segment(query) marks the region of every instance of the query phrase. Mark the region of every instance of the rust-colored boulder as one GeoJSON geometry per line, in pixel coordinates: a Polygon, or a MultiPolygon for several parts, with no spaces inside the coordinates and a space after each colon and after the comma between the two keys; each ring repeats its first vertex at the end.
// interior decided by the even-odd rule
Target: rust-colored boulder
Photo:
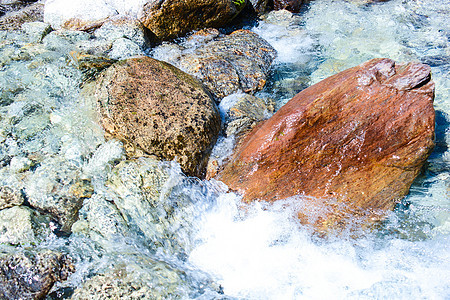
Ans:
{"type": "Polygon", "coordinates": [[[245,0],[149,0],[143,7],[140,19],[143,24],[154,34],[157,40],[167,40],[181,36],[191,31],[211,27],[222,27],[232,20],[243,8],[246,2],[245,0]]]}
{"type": "Polygon", "coordinates": [[[270,202],[298,195],[302,202],[310,201],[299,213],[301,220],[314,223],[321,229],[336,228],[346,223],[343,216],[347,214],[364,216],[360,220],[379,220],[387,211],[392,210],[398,201],[408,193],[409,188],[434,146],[434,126],[435,114],[433,106],[434,84],[430,78],[430,68],[426,65],[415,63],[400,65],[389,59],[375,59],[330,77],[300,92],[271,118],[261,123],[238,145],[234,155],[217,177],[232,189],[242,194],[244,201],[263,200],[270,202]],[[317,218],[318,209],[327,212],[317,218]]]}
{"type": "Polygon", "coordinates": [[[101,116],[101,123],[107,133],[142,151],[146,154],[154,155],[165,160],[177,160],[180,164],[183,171],[189,175],[202,177],[205,170],[208,157],[220,130],[221,122],[219,113],[212,98],[204,89],[201,83],[189,75],[169,64],[147,57],[139,57],[118,62],[105,70],[97,80],[94,93],[95,97],[99,104],[101,116]]]}

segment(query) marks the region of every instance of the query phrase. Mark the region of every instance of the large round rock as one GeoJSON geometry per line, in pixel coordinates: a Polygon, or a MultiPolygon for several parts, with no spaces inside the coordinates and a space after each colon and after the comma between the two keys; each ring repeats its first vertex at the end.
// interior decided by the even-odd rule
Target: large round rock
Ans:
{"type": "Polygon", "coordinates": [[[147,57],[141,57],[126,60],[116,63],[106,70],[97,80],[95,94],[98,101],[102,118],[101,122],[105,130],[114,137],[133,144],[148,154],[155,155],[165,160],[177,160],[185,173],[189,175],[202,177],[209,154],[220,130],[220,115],[210,95],[206,92],[201,84],[192,77],[169,64],[147,57]]]}
{"type": "Polygon", "coordinates": [[[191,31],[211,27],[222,27],[231,21],[243,8],[246,2],[245,0],[153,0],[149,0],[144,6],[139,20],[153,33],[158,40],[168,40],[185,34],[191,31]]]}

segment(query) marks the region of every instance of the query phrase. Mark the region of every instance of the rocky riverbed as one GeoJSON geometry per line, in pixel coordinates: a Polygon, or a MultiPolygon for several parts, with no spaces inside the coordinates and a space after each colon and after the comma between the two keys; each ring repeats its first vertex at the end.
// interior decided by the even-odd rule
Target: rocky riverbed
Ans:
{"type": "Polygon", "coordinates": [[[254,1],[131,1],[125,5],[120,1],[4,1],[0,2],[0,253],[0,299],[139,299],[200,299],[423,298],[446,299],[449,295],[449,214],[449,84],[448,1],[254,1]],[[384,213],[375,218],[370,213],[382,207],[384,213]],[[339,229],[324,235],[323,226],[339,229]]]}

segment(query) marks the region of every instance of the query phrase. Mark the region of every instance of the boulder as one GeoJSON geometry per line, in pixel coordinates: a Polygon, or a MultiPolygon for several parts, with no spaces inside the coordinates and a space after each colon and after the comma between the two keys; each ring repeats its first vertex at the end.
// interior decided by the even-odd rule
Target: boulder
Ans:
{"type": "Polygon", "coordinates": [[[99,104],[102,125],[107,133],[141,150],[146,154],[154,155],[165,160],[177,160],[186,174],[194,176],[203,176],[209,154],[215,142],[221,126],[220,116],[212,98],[204,89],[202,85],[192,77],[171,65],[148,57],[141,57],[126,60],[116,63],[102,73],[96,82],[93,94],[99,104]]]}
{"type": "Polygon", "coordinates": [[[300,92],[271,118],[255,127],[237,147],[234,155],[217,177],[232,189],[242,194],[244,201],[263,200],[271,202],[294,196],[305,204],[298,216],[306,223],[315,223],[318,228],[325,230],[341,226],[346,223],[345,216],[361,215],[361,220],[378,220],[395,207],[396,203],[408,193],[409,188],[434,147],[435,112],[433,107],[434,87],[430,74],[430,67],[417,63],[398,65],[390,59],[375,59],[330,77],[300,92]],[[324,215],[317,215],[317,211],[323,209],[324,215]]]}
{"type": "Polygon", "coordinates": [[[207,43],[198,47],[193,51],[187,51],[180,56],[175,64],[182,70],[194,76],[198,79],[209,89],[216,99],[220,99],[226,96],[241,90],[248,93],[253,93],[262,89],[265,85],[271,64],[276,56],[276,51],[269,43],[253,32],[246,30],[237,30],[229,35],[223,36],[218,33],[214,35],[214,30],[201,31],[190,37],[187,43],[192,44],[196,42],[203,43],[206,38],[207,43]]]}
{"type": "Polygon", "coordinates": [[[23,252],[12,255],[6,255],[0,258],[0,299],[22,299],[26,300],[37,299],[43,299],[48,293],[55,283],[61,281],[66,280],[70,274],[74,272],[75,268],[71,259],[65,255],[54,251],[45,250],[36,253],[28,252],[23,252]]]}
{"type": "Polygon", "coordinates": [[[144,6],[139,20],[152,32],[157,40],[169,40],[184,35],[193,30],[197,30],[209,27],[222,27],[232,20],[245,6],[245,0],[159,0],[161,1],[149,0],[144,6]]]}

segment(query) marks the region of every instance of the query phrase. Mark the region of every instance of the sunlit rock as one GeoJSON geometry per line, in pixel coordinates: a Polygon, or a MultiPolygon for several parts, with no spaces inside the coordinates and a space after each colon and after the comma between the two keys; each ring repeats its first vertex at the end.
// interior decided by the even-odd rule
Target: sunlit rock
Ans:
{"type": "MultiPolygon", "coordinates": [[[[147,256],[143,255],[135,255],[129,258],[132,259],[132,263],[118,263],[105,273],[97,275],[85,281],[82,286],[77,289],[71,298],[75,300],[128,299],[194,299],[208,291],[220,290],[218,287],[207,279],[200,279],[193,280],[184,272],[171,266],[164,262],[154,260],[147,256]]],[[[217,298],[210,295],[210,299],[217,298]]],[[[219,296],[215,292],[214,295],[219,296]]]]}
{"type": "Polygon", "coordinates": [[[113,65],[101,74],[92,93],[98,102],[102,118],[101,122],[107,133],[140,149],[146,154],[155,155],[164,160],[176,160],[188,175],[203,176],[209,154],[220,130],[220,116],[212,98],[204,89],[202,85],[191,76],[168,64],[146,57],[140,57],[119,62],[113,65]]]}
{"type": "Polygon", "coordinates": [[[345,225],[344,215],[360,216],[364,219],[379,220],[388,211],[392,210],[398,201],[408,193],[409,188],[434,146],[434,125],[435,115],[433,106],[434,84],[430,78],[430,67],[417,63],[398,65],[388,59],[374,59],[359,66],[346,70],[302,91],[276,113],[273,117],[257,126],[238,146],[233,157],[218,177],[232,189],[242,193],[244,201],[262,200],[273,201],[298,195],[313,197],[302,199],[310,203],[298,214],[305,223],[314,215],[314,222],[321,229],[334,228],[345,225]],[[323,215],[317,216],[319,210],[325,211],[323,215]]]}
{"type": "Polygon", "coordinates": [[[76,270],[71,259],[65,255],[54,251],[45,250],[38,252],[22,252],[12,255],[4,255],[0,256],[0,298],[5,299],[23,299],[27,300],[38,299],[43,299],[48,293],[55,283],[66,280],[69,275],[76,270]]]}
{"type": "Polygon", "coordinates": [[[50,230],[48,226],[50,219],[41,215],[27,207],[17,206],[11,207],[0,210],[0,243],[16,245],[20,244],[29,245],[40,241],[50,234],[50,230]]]}
{"type": "Polygon", "coordinates": [[[15,30],[20,29],[22,24],[29,22],[39,21],[43,21],[44,13],[44,4],[39,2],[37,3],[33,3],[30,5],[25,6],[21,8],[16,11],[11,11],[4,15],[0,17],[0,30],[15,30]]]}
{"type": "Polygon", "coordinates": [[[169,1],[165,0],[161,1],[149,0],[144,6],[140,18],[141,22],[153,33],[157,40],[167,40],[181,36],[193,30],[197,30],[210,27],[222,27],[228,23],[242,10],[245,5],[245,0],[175,0],[169,1]]]}
{"type": "Polygon", "coordinates": [[[80,170],[76,168],[57,168],[56,164],[64,162],[60,160],[53,160],[51,164],[49,158],[48,163],[43,164],[35,170],[35,172],[27,177],[25,191],[30,205],[42,212],[51,214],[59,224],[61,232],[70,233],[72,224],[78,220],[78,211],[82,206],[84,200],[92,196],[93,192],[93,187],[90,180],[81,178],[80,170]]]}
{"type": "Polygon", "coordinates": [[[213,29],[209,29],[200,31],[188,38],[184,45],[186,49],[180,49],[180,55],[175,58],[168,58],[163,51],[169,46],[165,45],[161,51],[155,51],[156,58],[169,61],[184,71],[194,76],[202,82],[211,92],[217,100],[241,90],[248,93],[253,93],[260,90],[265,86],[271,65],[276,56],[276,51],[269,43],[256,34],[247,30],[238,30],[226,36],[220,35],[218,31],[213,29]]]}
{"type": "Polygon", "coordinates": [[[11,187],[7,186],[1,186],[0,189],[0,210],[6,208],[16,206],[18,206],[22,204],[24,200],[24,198],[20,191],[11,187]]]}

